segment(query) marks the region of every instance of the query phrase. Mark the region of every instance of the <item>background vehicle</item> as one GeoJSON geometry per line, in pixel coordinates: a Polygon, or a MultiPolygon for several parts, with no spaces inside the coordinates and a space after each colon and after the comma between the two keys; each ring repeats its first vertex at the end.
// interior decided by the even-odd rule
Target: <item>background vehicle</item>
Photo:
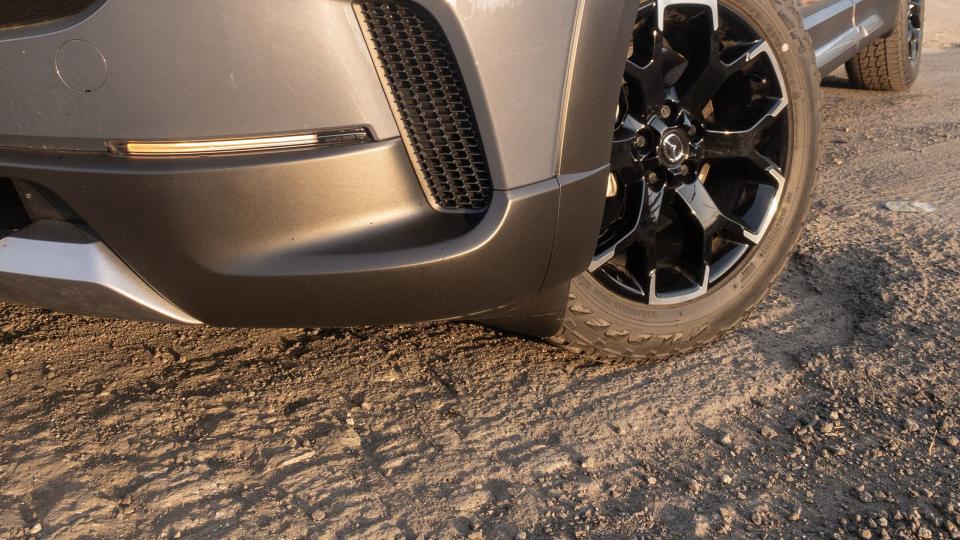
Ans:
{"type": "Polygon", "coordinates": [[[736,324],[767,292],[789,258],[810,200],[815,174],[819,128],[818,74],[847,63],[854,84],[873,89],[906,89],[919,71],[923,4],[915,1],[661,0],[657,2],[550,0],[504,4],[483,2],[302,0],[232,9],[229,1],[86,0],[0,8],[0,178],[0,299],[66,311],[114,317],[234,326],[339,326],[457,318],[472,319],[610,355],[659,357],[693,348],[736,324]]]}

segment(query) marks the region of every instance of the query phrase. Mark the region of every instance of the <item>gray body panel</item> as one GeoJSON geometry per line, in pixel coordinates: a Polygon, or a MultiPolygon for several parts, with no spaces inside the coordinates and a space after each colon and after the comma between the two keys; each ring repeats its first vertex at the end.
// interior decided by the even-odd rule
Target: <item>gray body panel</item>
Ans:
{"type": "Polygon", "coordinates": [[[803,0],[799,7],[804,18],[805,27],[811,37],[816,52],[817,64],[822,74],[828,74],[854,56],[861,49],[875,40],[887,34],[893,29],[898,8],[897,2],[892,0],[803,0]]]}
{"type": "Polygon", "coordinates": [[[348,0],[285,0],[281,2],[244,2],[241,10],[233,0],[109,0],[67,28],[44,26],[0,33],[0,145],[102,151],[104,140],[202,139],[366,126],[376,138],[386,139],[399,135],[348,0]],[[89,92],[76,91],[62,81],[59,74],[69,69],[78,77],[104,68],[95,58],[62,58],[58,67],[58,49],[76,39],[96,47],[106,64],[106,76],[101,86],[89,92]]]}
{"type": "MultiPolygon", "coordinates": [[[[5,66],[0,88],[0,145],[65,150],[104,150],[103,141],[207,139],[334,129],[365,126],[378,141],[400,136],[349,0],[294,0],[246,3],[241,11],[232,0],[169,0],[109,0],[65,29],[57,26],[0,34],[0,65],[5,66]],[[73,41],[88,43],[101,53],[106,66],[105,81],[91,92],[77,91],[60,79],[65,66],[57,66],[58,49],[73,41]]],[[[482,128],[496,189],[512,189],[557,175],[558,135],[578,0],[533,0],[521,2],[455,2],[427,0],[421,2],[442,24],[458,58],[482,128]]],[[[72,62],[81,76],[101,69],[97,59],[74,58],[72,62]]]]}

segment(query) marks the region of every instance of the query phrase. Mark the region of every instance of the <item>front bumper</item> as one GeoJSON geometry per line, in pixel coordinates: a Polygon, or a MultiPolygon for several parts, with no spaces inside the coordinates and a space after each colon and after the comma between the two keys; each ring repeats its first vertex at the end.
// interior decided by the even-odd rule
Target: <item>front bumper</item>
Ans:
{"type": "Polygon", "coordinates": [[[15,234],[0,239],[0,299],[14,303],[44,307],[67,313],[89,314],[111,318],[195,324],[199,322],[171,304],[150,288],[106,247],[94,237],[75,225],[42,220],[15,234]]]}
{"type": "MultiPolygon", "coordinates": [[[[10,272],[10,258],[22,257],[10,249],[0,249],[0,299],[102,315],[205,323],[222,326],[342,326],[470,317],[508,306],[570,279],[588,265],[599,224],[607,170],[581,175],[548,179],[522,188],[495,192],[490,208],[481,216],[441,214],[428,205],[400,140],[393,140],[356,146],[258,154],[195,158],[132,159],[104,154],[5,150],[0,157],[0,176],[14,178],[56,195],[82,219],[90,232],[124,262],[136,276],[165,303],[136,301],[136,307],[163,305],[149,316],[115,309],[116,299],[94,298],[84,292],[68,302],[63,296],[71,287],[43,288],[42,282],[51,277],[22,265],[10,272]],[[29,299],[15,291],[31,290],[29,299]]],[[[66,258],[69,244],[59,247],[66,258]]],[[[59,265],[80,264],[60,259],[59,265]]]]}
{"type": "Polygon", "coordinates": [[[350,0],[294,0],[235,8],[233,0],[188,1],[98,0],[87,11],[65,20],[0,32],[0,97],[0,176],[63,202],[66,214],[34,212],[34,222],[50,218],[79,223],[73,232],[99,247],[78,258],[49,228],[33,225],[25,230],[56,253],[56,265],[125,266],[139,285],[116,287],[107,273],[62,275],[8,262],[18,252],[0,249],[0,299],[100,315],[207,323],[228,326],[335,326],[515,314],[517,303],[557,288],[586,267],[596,243],[610,153],[609,134],[633,7],[630,1],[587,3],[565,0],[546,4],[522,2],[478,10],[477,3],[416,0],[441,24],[461,68],[486,151],[493,195],[483,214],[453,215],[434,211],[424,195],[350,0]],[[118,142],[199,141],[334,132],[363,129],[376,142],[354,146],[188,158],[130,158],[107,153],[118,142]]]}

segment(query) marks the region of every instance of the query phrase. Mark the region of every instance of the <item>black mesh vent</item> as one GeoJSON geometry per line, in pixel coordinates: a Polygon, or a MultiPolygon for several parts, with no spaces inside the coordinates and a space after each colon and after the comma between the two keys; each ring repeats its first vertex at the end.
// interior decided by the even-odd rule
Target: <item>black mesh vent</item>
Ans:
{"type": "Polygon", "coordinates": [[[415,156],[421,178],[437,206],[450,211],[480,211],[488,206],[492,191],[489,169],[475,118],[462,76],[449,43],[435,19],[421,7],[403,1],[370,0],[357,3],[376,57],[404,129],[407,142],[415,156]]]}

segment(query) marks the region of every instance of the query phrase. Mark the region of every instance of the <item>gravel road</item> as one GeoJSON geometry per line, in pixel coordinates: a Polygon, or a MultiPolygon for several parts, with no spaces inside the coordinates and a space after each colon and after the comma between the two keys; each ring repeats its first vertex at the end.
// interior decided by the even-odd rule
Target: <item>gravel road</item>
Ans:
{"type": "Polygon", "coordinates": [[[0,304],[0,538],[397,537],[541,538],[834,536],[869,538],[960,538],[960,183],[960,17],[954,0],[929,0],[929,49],[923,76],[911,94],[887,94],[852,91],[843,76],[826,79],[824,151],[817,199],[799,250],[779,286],[738,331],[696,353],[651,368],[625,362],[599,363],[545,345],[467,324],[436,324],[343,330],[226,330],[101,321],[0,304]],[[933,213],[898,213],[881,206],[893,200],[923,201],[936,207],[933,213]]]}

